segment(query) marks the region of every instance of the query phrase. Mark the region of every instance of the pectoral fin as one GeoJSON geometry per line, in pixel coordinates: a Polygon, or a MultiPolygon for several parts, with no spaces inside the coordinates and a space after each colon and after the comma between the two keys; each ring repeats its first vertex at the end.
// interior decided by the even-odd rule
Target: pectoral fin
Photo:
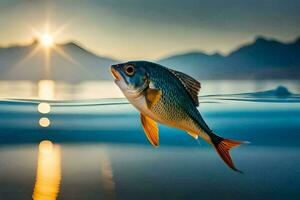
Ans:
{"type": "Polygon", "coordinates": [[[197,134],[190,132],[186,132],[195,139],[197,140],[198,138],[198,134],[197,134]]]}
{"type": "Polygon", "coordinates": [[[160,90],[149,88],[145,91],[145,96],[147,104],[147,106],[149,109],[159,101],[162,94],[160,90]]]}
{"type": "Polygon", "coordinates": [[[154,147],[158,147],[159,145],[159,140],[158,127],[156,122],[150,118],[146,116],[141,113],[140,112],[140,116],[143,128],[146,135],[149,141],[154,147]]]}

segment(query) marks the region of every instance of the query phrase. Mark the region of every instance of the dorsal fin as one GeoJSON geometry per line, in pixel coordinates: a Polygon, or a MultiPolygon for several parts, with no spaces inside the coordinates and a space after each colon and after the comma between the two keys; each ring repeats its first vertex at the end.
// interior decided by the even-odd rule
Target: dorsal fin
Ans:
{"type": "Polygon", "coordinates": [[[196,80],[188,75],[185,74],[181,72],[170,69],[168,70],[173,73],[181,82],[185,88],[188,92],[193,101],[193,102],[195,106],[199,106],[198,94],[200,90],[201,86],[200,82],[196,80]]]}

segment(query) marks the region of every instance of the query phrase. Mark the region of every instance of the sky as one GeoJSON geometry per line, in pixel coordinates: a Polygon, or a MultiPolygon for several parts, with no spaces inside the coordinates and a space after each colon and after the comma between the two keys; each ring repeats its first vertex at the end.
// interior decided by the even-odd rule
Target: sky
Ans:
{"type": "Polygon", "coordinates": [[[45,24],[49,24],[49,33],[59,32],[55,37],[55,42],[60,43],[74,41],[89,50],[99,55],[112,57],[121,60],[133,60],[137,59],[154,60],[173,54],[191,51],[203,51],[207,53],[217,52],[226,54],[243,44],[253,41],[256,36],[263,36],[289,42],[300,36],[300,0],[150,0],[46,0],[0,0],[0,46],[8,46],[12,44],[29,44],[35,37],[33,30],[44,32],[45,24]]]}

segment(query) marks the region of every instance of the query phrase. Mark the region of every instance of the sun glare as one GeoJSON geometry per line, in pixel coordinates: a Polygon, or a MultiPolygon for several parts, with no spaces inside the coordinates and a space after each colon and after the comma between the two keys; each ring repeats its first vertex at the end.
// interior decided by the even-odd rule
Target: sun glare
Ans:
{"type": "Polygon", "coordinates": [[[53,46],[54,40],[53,41],[53,36],[49,35],[51,34],[46,33],[42,35],[40,39],[41,44],[46,48],[48,48],[52,46],[53,46]]]}

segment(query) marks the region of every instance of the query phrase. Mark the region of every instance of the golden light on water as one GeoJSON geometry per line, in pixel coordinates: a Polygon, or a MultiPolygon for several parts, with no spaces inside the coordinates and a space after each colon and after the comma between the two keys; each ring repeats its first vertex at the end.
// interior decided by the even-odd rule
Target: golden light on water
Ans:
{"type": "Polygon", "coordinates": [[[49,100],[54,99],[55,95],[55,82],[51,80],[41,80],[40,82],[39,80],[38,87],[38,96],[40,99],[44,99],[49,100]]]}
{"type": "Polygon", "coordinates": [[[38,160],[37,167],[36,180],[32,197],[35,200],[55,200],[59,192],[61,179],[61,153],[60,146],[54,145],[51,141],[45,140],[39,144],[38,160]]]}
{"type": "Polygon", "coordinates": [[[101,155],[100,155],[102,159],[101,172],[103,178],[102,181],[103,190],[105,199],[116,199],[115,190],[115,185],[113,172],[110,159],[109,158],[105,150],[101,155]]]}
{"type": "Polygon", "coordinates": [[[43,153],[44,154],[50,154],[52,151],[54,146],[52,142],[48,140],[46,140],[42,141],[39,145],[39,152],[43,153]]]}
{"type": "Polygon", "coordinates": [[[51,109],[51,108],[50,104],[46,103],[40,103],[38,106],[38,111],[43,114],[47,114],[50,113],[51,109]]]}
{"type": "Polygon", "coordinates": [[[39,119],[39,124],[40,126],[45,128],[50,126],[51,122],[49,118],[45,117],[43,117],[39,119]]]}
{"type": "MultiPolygon", "coordinates": [[[[54,98],[54,88],[55,86],[54,81],[50,80],[40,80],[38,84],[38,96],[40,99],[44,99],[49,100],[54,98]]],[[[37,107],[38,112],[42,114],[47,114],[51,112],[51,107],[49,103],[43,102],[41,103],[39,103],[37,107]]],[[[39,120],[39,126],[43,127],[45,128],[50,126],[51,124],[51,122],[49,118],[45,117],[41,117],[39,120]]]]}

